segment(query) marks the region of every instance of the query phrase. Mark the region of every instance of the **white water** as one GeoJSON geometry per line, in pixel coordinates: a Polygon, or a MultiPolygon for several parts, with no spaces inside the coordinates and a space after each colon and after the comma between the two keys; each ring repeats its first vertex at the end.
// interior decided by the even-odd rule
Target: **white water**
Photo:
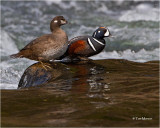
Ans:
{"type": "Polygon", "coordinates": [[[160,51],[158,47],[157,49],[155,49],[152,51],[147,51],[144,49],[142,49],[138,52],[131,51],[130,49],[125,50],[120,52],[115,51],[111,52],[102,52],[99,54],[89,58],[97,60],[102,59],[126,59],[131,61],[140,62],[144,62],[152,60],[157,60],[158,56],[159,57],[158,55],[160,51]]]}
{"type": "Polygon", "coordinates": [[[14,42],[10,37],[7,32],[2,29],[1,32],[1,37],[0,46],[0,50],[1,56],[6,56],[10,54],[12,54],[16,52],[18,52],[17,46],[16,46],[14,42]]]}
{"type": "Polygon", "coordinates": [[[9,35],[6,31],[2,30],[1,33],[2,33],[1,36],[0,48],[1,54],[0,72],[1,75],[0,80],[0,88],[3,89],[17,89],[18,85],[18,83],[25,69],[32,64],[36,62],[34,61],[33,61],[25,59],[12,59],[9,57],[10,55],[18,52],[18,50],[16,46],[14,41],[11,39],[9,35]]]}
{"type": "Polygon", "coordinates": [[[128,21],[126,22],[137,21],[141,20],[150,21],[159,21],[159,9],[157,8],[153,8],[151,5],[147,4],[142,4],[138,5],[137,7],[135,7],[131,10],[125,11],[122,16],[120,16],[119,20],[122,21],[128,21]]]}

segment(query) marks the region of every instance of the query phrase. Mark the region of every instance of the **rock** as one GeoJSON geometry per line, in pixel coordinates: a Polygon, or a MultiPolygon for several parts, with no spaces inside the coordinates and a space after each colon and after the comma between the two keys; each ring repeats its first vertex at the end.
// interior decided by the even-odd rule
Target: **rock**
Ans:
{"type": "Polygon", "coordinates": [[[39,62],[37,63],[32,65],[27,68],[21,78],[19,83],[18,88],[23,88],[37,86],[45,84],[46,85],[47,81],[49,84],[49,82],[54,80],[60,76],[64,75],[63,74],[63,72],[67,72],[67,68],[66,70],[65,65],[61,64],[50,64],[46,63],[47,66],[46,67],[44,62],[44,66],[39,62]]]}
{"type": "Polygon", "coordinates": [[[154,62],[142,63],[138,63],[125,60],[98,60],[94,61],[84,61],[73,63],[67,63],[63,64],[61,63],[47,64],[52,68],[47,68],[47,70],[43,67],[41,63],[37,63],[32,65],[26,69],[20,80],[18,87],[18,88],[22,88],[40,86],[54,86],[58,85],[64,88],[64,82],[66,86],[70,86],[71,89],[71,82],[73,85],[75,81],[76,86],[78,84],[75,79],[80,79],[85,78],[84,82],[96,81],[94,79],[103,79],[104,79],[105,82],[108,78],[105,77],[105,72],[111,73],[109,74],[112,75],[112,79],[120,73],[120,75],[117,79],[118,79],[122,76],[121,74],[128,74],[128,76],[133,76],[137,71],[137,75],[141,75],[143,71],[144,72],[146,76],[147,74],[152,72],[153,68],[159,66],[152,63],[154,62]],[[116,74],[115,76],[113,75],[116,74]]]}

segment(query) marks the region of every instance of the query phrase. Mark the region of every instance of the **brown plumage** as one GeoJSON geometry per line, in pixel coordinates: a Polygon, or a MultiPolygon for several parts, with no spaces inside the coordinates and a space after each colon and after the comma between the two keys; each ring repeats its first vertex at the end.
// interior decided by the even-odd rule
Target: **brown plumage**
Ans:
{"type": "Polygon", "coordinates": [[[51,34],[47,34],[35,39],[35,40],[32,41],[22,49],[16,54],[11,55],[12,58],[23,58],[21,57],[27,58],[33,60],[45,62],[48,62],[49,60],[53,60],[61,56],[66,52],[68,45],[68,39],[67,34],[59,27],[62,25],[66,24],[67,22],[64,18],[63,16],[57,16],[51,21],[50,25],[50,29],[52,33],[51,34]]]}

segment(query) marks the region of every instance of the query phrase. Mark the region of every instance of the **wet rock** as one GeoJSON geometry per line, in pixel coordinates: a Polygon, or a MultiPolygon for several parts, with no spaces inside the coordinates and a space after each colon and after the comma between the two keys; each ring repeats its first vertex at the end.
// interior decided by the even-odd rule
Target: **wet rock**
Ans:
{"type": "Polygon", "coordinates": [[[70,90],[74,88],[73,85],[76,86],[81,86],[85,83],[87,84],[89,83],[91,87],[90,91],[94,89],[95,88],[102,88],[98,85],[106,85],[104,84],[109,83],[109,77],[107,76],[112,76],[110,79],[114,79],[116,77],[117,80],[122,77],[125,77],[121,75],[124,74],[132,77],[136,74],[138,76],[142,76],[142,74],[145,76],[153,76],[155,75],[151,73],[154,68],[158,66],[157,63],[155,65],[154,62],[142,63],[131,62],[126,60],[97,60],[95,61],[82,61],[74,63],[64,63],[66,64],[59,63],[47,64],[46,69],[44,67],[41,63],[37,63],[32,65],[26,69],[20,80],[18,87],[19,88],[35,87],[50,86],[57,88],[70,90]],[[84,83],[81,85],[79,84],[84,83]]]}
{"type": "Polygon", "coordinates": [[[35,63],[37,64],[34,64],[28,67],[25,71],[21,78],[19,83],[18,88],[23,88],[36,86],[40,86],[45,85],[51,81],[52,81],[61,76],[64,75],[64,72],[67,72],[66,66],[62,64],[57,63],[57,64],[52,63],[54,64],[44,63],[45,64],[39,63],[35,63]]]}

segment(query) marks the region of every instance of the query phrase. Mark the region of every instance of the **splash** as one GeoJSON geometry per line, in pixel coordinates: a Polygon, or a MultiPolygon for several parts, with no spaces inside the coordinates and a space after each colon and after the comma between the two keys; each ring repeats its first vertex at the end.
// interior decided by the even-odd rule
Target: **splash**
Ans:
{"type": "Polygon", "coordinates": [[[90,58],[95,60],[102,59],[125,59],[137,62],[146,62],[152,60],[158,60],[159,56],[160,49],[158,48],[155,49],[151,51],[148,51],[144,49],[142,49],[138,52],[135,52],[129,49],[119,52],[115,51],[111,52],[103,52],[90,58]]]}
{"type": "Polygon", "coordinates": [[[119,20],[121,21],[125,21],[129,22],[134,21],[138,21],[142,20],[149,21],[159,21],[159,13],[160,13],[158,8],[154,8],[151,6],[147,4],[139,4],[141,5],[137,5],[137,7],[135,7],[131,10],[129,10],[125,12],[124,12],[122,16],[120,16],[119,20]]]}

